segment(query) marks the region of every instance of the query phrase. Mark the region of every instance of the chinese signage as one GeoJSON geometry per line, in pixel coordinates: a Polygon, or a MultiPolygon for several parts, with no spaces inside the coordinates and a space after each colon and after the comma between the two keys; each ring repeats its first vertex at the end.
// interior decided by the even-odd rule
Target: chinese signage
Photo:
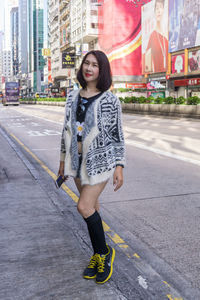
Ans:
{"type": "Polygon", "coordinates": [[[142,5],[151,1],[152,0],[140,0],[136,1],[124,0],[105,0],[100,2],[102,4],[98,8],[98,18],[99,30],[98,35],[99,46],[101,50],[105,52],[108,56],[109,60],[111,64],[112,74],[115,76],[120,76],[124,75],[128,76],[141,75],[142,72],[141,67],[141,11],[142,5]]]}
{"type": "Polygon", "coordinates": [[[188,72],[199,71],[200,69],[200,50],[196,51],[191,51],[189,52],[188,65],[188,72]]]}
{"type": "Polygon", "coordinates": [[[142,7],[142,73],[153,73],[164,72],[167,70],[168,48],[168,0],[159,1],[153,0],[147,4],[142,7]]]}
{"type": "Polygon", "coordinates": [[[48,48],[43,48],[42,51],[42,56],[45,56],[50,57],[51,55],[51,50],[48,48]]]}
{"type": "Polygon", "coordinates": [[[62,66],[63,70],[65,68],[74,68],[75,64],[75,54],[73,53],[63,52],[62,55],[62,66]]]}
{"type": "Polygon", "coordinates": [[[172,74],[184,72],[185,66],[185,55],[183,54],[179,54],[177,55],[173,55],[171,59],[171,72],[172,74]]]}
{"type": "Polygon", "coordinates": [[[144,83],[126,83],[126,88],[130,89],[134,89],[132,90],[137,89],[145,89],[146,88],[146,84],[144,83]]]}
{"type": "Polygon", "coordinates": [[[190,1],[192,0],[169,0],[169,52],[175,52],[175,51],[193,47],[200,45],[200,30],[199,26],[200,18],[200,1],[198,0],[190,1]]]}
{"type": "Polygon", "coordinates": [[[191,86],[200,85],[200,78],[191,78],[193,79],[189,79],[175,80],[174,82],[174,86],[191,86]]]}

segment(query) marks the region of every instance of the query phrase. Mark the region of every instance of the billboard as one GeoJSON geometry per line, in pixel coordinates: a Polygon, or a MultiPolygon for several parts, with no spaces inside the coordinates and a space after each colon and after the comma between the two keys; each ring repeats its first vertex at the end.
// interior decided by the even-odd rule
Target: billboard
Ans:
{"type": "Polygon", "coordinates": [[[169,52],[173,52],[184,49],[194,47],[200,45],[200,0],[169,0],[169,52]]]}
{"type": "Polygon", "coordinates": [[[197,51],[190,51],[188,57],[188,72],[200,71],[200,50],[195,50],[197,51]]]}
{"type": "Polygon", "coordinates": [[[111,63],[112,73],[115,76],[120,76],[124,75],[133,76],[141,75],[142,71],[141,66],[141,9],[142,5],[152,0],[126,1],[128,0],[99,0],[98,17],[99,29],[98,34],[99,48],[107,54],[110,62],[111,63]]]}
{"type": "Polygon", "coordinates": [[[168,49],[168,0],[153,0],[147,4],[142,7],[142,70],[143,74],[146,73],[152,73],[165,72],[167,71],[168,49]]]}
{"type": "Polygon", "coordinates": [[[185,68],[185,54],[183,53],[184,54],[172,55],[171,62],[171,73],[173,74],[177,74],[183,72],[184,72],[185,68]]]}

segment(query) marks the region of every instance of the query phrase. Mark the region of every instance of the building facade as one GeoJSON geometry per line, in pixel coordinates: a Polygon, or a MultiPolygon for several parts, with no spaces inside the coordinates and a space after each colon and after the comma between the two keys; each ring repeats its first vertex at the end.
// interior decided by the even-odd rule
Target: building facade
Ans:
{"type": "Polygon", "coordinates": [[[29,65],[29,77],[31,80],[31,92],[39,92],[44,89],[43,85],[44,77],[44,68],[45,62],[44,58],[42,54],[42,50],[44,46],[44,4],[43,0],[28,0],[28,18],[29,24],[28,29],[29,27],[28,34],[28,51],[29,57],[28,55],[29,65]]]}
{"type": "Polygon", "coordinates": [[[2,31],[0,31],[0,92],[2,89],[2,82],[3,76],[2,78],[3,72],[3,57],[4,41],[4,32],[2,31]]]}
{"type": "Polygon", "coordinates": [[[19,71],[19,32],[19,14],[18,7],[13,7],[10,12],[11,28],[11,32],[10,30],[11,36],[11,45],[12,63],[12,73],[14,77],[18,75],[19,71]]]}
{"type": "Polygon", "coordinates": [[[2,74],[4,78],[5,81],[9,81],[11,80],[12,72],[12,62],[11,51],[9,50],[3,50],[2,59],[2,72],[3,70],[2,74]]]}

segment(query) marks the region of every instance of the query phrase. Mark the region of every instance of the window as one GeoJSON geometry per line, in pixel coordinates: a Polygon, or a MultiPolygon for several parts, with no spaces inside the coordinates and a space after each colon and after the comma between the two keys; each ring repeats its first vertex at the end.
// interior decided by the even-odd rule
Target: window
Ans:
{"type": "Polygon", "coordinates": [[[98,28],[98,23],[91,23],[91,28],[95,29],[98,28]]]}
{"type": "Polygon", "coordinates": [[[97,16],[98,14],[97,10],[91,10],[91,15],[93,16],[97,16]]]}

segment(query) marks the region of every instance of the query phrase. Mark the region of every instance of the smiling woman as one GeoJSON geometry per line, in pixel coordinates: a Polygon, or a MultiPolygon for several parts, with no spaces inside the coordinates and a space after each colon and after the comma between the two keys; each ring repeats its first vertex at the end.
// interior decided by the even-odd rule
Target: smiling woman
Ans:
{"type": "Polygon", "coordinates": [[[115,256],[115,250],[106,244],[102,221],[99,212],[99,202],[98,198],[103,191],[110,177],[113,177],[114,192],[116,191],[123,185],[123,169],[125,161],[124,154],[124,138],[121,123],[121,107],[119,99],[108,90],[112,83],[110,65],[107,56],[101,51],[95,50],[87,53],[84,57],[77,75],[77,79],[82,87],[82,89],[74,91],[70,94],[66,102],[66,112],[64,125],[62,135],[61,146],[60,165],[58,174],[65,178],[65,175],[73,177],[80,195],[78,202],[77,209],[86,222],[93,249],[93,254],[87,267],[82,274],[85,279],[96,278],[96,283],[101,284],[105,282],[111,277],[113,270],[113,264],[115,256]]]}

